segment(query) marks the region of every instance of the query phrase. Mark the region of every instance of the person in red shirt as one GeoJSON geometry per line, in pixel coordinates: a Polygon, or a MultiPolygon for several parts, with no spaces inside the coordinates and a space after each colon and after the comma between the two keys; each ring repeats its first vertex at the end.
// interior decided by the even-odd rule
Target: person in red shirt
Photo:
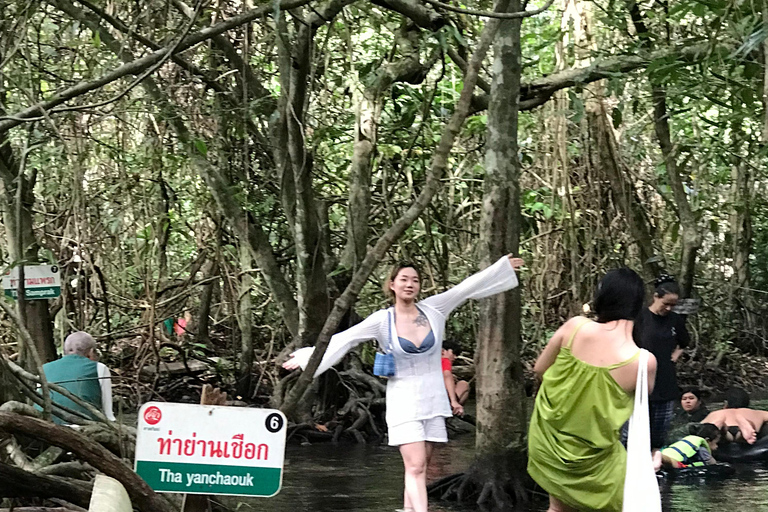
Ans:
{"type": "Polygon", "coordinates": [[[464,412],[463,405],[467,400],[469,393],[469,385],[464,379],[457,382],[452,372],[453,363],[461,352],[461,348],[459,344],[453,340],[448,339],[443,341],[442,350],[442,357],[441,361],[444,380],[447,393],[451,404],[452,410],[455,415],[463,416],[464,412]]]}

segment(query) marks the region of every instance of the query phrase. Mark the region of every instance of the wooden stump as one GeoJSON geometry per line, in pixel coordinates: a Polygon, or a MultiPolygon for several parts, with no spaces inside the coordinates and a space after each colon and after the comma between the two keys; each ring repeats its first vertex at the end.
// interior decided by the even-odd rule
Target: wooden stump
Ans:
{"type": "MultiPolygon", "coordinates": [[[[196,495],[188,494],[184,496],[182,504],[182,512],[211,512],[210,496],[206,495],[196,495]]],[[[200,401],[201,405],[226,405],[227,393],[221,392],[220,388],[214,388],[209,384],[205,384],[203,387],[200,401]]]]}

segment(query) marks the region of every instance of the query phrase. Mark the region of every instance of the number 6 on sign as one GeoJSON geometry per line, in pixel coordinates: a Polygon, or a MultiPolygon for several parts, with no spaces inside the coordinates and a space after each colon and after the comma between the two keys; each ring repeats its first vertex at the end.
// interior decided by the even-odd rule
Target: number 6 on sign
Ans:
{"type": "Polygon", "coordinates": [[[266,423],[266,427],[269,432],[273,433],[277,433],[283,428],[284,422],[282,413],[271,413],[267,418],[266,423]]]}
{"type": "Polygon", "coordinates": [[[154,402],[145,404],[139,412],[135,470],[156,492],[256,496],[270,497],[278,493],[281,487],[286,437],[285,416],[278,410],[154,402]]]}

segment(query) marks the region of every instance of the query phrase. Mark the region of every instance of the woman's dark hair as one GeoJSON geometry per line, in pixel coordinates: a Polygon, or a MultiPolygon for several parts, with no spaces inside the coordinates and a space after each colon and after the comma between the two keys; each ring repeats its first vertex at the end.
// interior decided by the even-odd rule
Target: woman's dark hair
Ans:
{"type": "Polygon", "coordinates": [[[390,285],[394,280],[402,269],[409,268],[414,269],[421,280],[421,273],[419,267],[415,263],[408,261],[402,261],[393,266],[390,272],[388,277],[382,285],[382,289],[384,293],[390,300],[394,300],[394,294],[390,288],[390,285]]]}
{"type": "Polygon", "coordinates": [[[654,280],[655,294],[660,298],[668,294],[680,295],[680,289],[673,275],[663,274],[654,280]]]}
{"type": "Polygon", "coordinates": [[[689,433],[703,438],[708,441],[712,441],[720,437],[721,433],[717,426],[711,423],[695,423],[689,425],[689,433]]]}
{"type": "Polygon", "coordinates": [[[450,338],[444,340],[441,347],[445,350],[452,350],[455,356],[459,356],[462,352],[462,348],[460,344],[455,340],[450,338]]]}
{"type": "Polygon", "coordinates": [[[701,404],[702,400],[702,394],[700,388],[696,387],[686,387],[688,388],[683,388],[682,391],[681,396],[686,394],[689,393],[693,394],[699,401],[701,404]]]}
{"type": "Polygon", "coordinates": [[[597,321],[601,323],[624,319],[629,320],[635,320],[643,306],[644,294],[644,284],[638,273],[626,267],[609,271],[598,284],[593,302],[594,310],[597,316],[597,321]]]}
{"type": "Polygon", "coordinates": [[[724,400],[727,404],[727,408],[749,408],[750,399],[749,395],[744,389],[737,387],[730,387],[726,392],[724,400]]]}

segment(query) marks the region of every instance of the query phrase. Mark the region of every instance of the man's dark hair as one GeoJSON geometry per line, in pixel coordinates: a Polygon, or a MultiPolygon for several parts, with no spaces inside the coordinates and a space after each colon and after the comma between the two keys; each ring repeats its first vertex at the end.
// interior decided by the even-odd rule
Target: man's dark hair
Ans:
{"type": "Polygon", "coordinates": [[[694,423],[689,426],[689,433],[703,438],[708,441],[712,441],[720,437],[721,433],[717,426],[711,423],[700,423],[698,424],[694,423]]]}
{"type": "Polygon", "coordinates": [[[456,340],[452,339],[445,339],[442,344],[442,349],[447,350],[452,350],[455,356],[459,356],[462,352],[462,348],[460,344],[456,340]]]}
{"type": "Polygon", "coordinates": [[[750,399],[749,395],[744,389],[737,387],[732,387],[727,390],[725,396],[726,408],[749,408],[750,399]]]}
{"type": "Polygon", "coordinates": [[[644,285],[642,280],[636,272],[626,267],[609,271],[598,284],[593,302],[594,310],[597,316],[597,321],[601,323],[624,319],[629,320],[635,320],[643,306],[644,294],[644,285]]]}

